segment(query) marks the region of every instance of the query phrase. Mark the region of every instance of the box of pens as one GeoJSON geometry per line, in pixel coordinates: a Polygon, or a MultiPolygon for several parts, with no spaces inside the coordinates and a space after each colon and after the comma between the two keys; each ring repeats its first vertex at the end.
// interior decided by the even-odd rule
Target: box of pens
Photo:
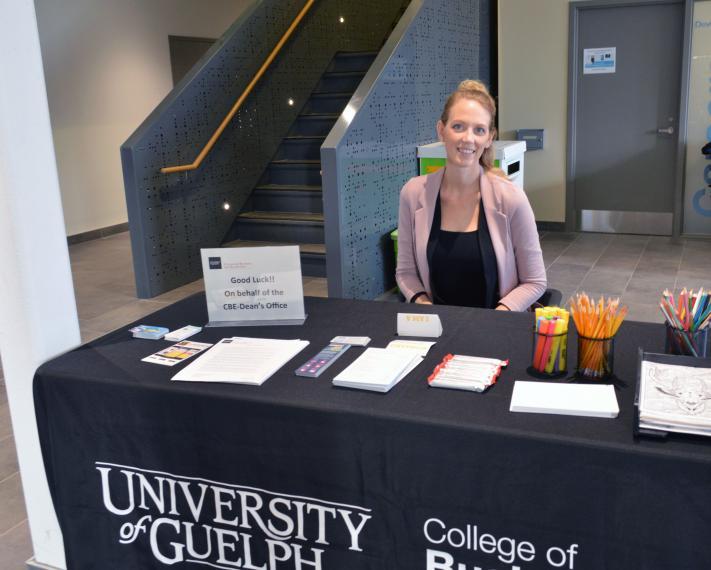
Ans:
{"type": "Polygon", "coordinates": [[[538,377],[551,378],[565,375],[567,368],[567,350],[569,311],[559,307],[545,307],[536,309],[536,319],[533,334],[532,363],[527,372],[538,377]]]}
{"type": "Polygon", "coordinates": [[[706,358],[709,354],[709,337],[708,332],[711,319],[711,296],[701,288],[698,292],[684,288],[678,295],[677,300],[667,289],[663,293],[660,304],[660,308],[665,318],[666,335],[665,340],[665,353],[670,354],[706,358]]]}
{"type": "Polygon", "coordinates": [[[447,354],[440,364],[436,366],[433,372],[428,378],[429,386],[434,387],[447,388],[479,392],[483,392],[490,386],[496,383],[502,369],[508,365],[508,360],[461,355],[447,354]]]}

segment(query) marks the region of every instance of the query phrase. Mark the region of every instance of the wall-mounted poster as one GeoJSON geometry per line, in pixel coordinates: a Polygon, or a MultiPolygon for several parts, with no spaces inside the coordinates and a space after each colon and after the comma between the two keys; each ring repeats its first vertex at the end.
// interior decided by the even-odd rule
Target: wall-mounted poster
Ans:
{"type": "Polygon", "coordinates": [[[605,48],[588,48],[584,49],[583,64],[583,74],[596,74],[615,73],[616,69],[616,47],[609,47],[605,48]]]}

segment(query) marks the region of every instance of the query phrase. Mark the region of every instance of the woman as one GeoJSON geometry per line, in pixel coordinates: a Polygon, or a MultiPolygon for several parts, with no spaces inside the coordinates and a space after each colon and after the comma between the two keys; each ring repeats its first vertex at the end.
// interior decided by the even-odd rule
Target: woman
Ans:
{"type": "Polygon", "coordinates": [[[493,153],[495,102],[482,82],[465,79],[449,97],[437,126],[438,139],[444,143],[447,157],[446,167],[432,174],[416,177],[407,182],[401,191],[398,233],[398,255],[396,277],[400,290],[409,302],[447,304],[524,311],[540,298],[546,288],[546,275],[533,213],[525,193],[508,180],[501,171],[493,168],[493,153]]]}

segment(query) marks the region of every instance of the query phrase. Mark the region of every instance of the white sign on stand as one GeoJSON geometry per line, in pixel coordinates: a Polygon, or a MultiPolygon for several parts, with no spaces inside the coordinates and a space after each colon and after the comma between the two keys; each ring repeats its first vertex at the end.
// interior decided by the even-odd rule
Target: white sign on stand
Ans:
{"type": "Polygon", "coordinates": [[[298,245],[273,247],[229,248],[202,249],[201,253],[209,322],[207,326],[246,326],[303,324],[305,319],[302,278],[298,245]]]}

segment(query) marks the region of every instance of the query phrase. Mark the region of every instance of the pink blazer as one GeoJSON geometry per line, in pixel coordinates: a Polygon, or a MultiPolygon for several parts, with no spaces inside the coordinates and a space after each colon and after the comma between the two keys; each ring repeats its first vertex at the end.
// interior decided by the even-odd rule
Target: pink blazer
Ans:
{"type": "MultiPolygon", "coordinates": [[[[524,192],[508,180],[482,171],[480,182],[481,198],[497,263],[500,303],[515,311],[524,311],[545,292],[547,284],[546,274],[533,212],[524,192]]],[[[408,301],[418,292],[425,291],[431,297],[429,270],[426,251],[438,195],[445,169],[441,169],[434,173],[413,178],[406,183],[401,192],[399,209],[398,246],[396,277],[399,288],[408,301]]]]}

